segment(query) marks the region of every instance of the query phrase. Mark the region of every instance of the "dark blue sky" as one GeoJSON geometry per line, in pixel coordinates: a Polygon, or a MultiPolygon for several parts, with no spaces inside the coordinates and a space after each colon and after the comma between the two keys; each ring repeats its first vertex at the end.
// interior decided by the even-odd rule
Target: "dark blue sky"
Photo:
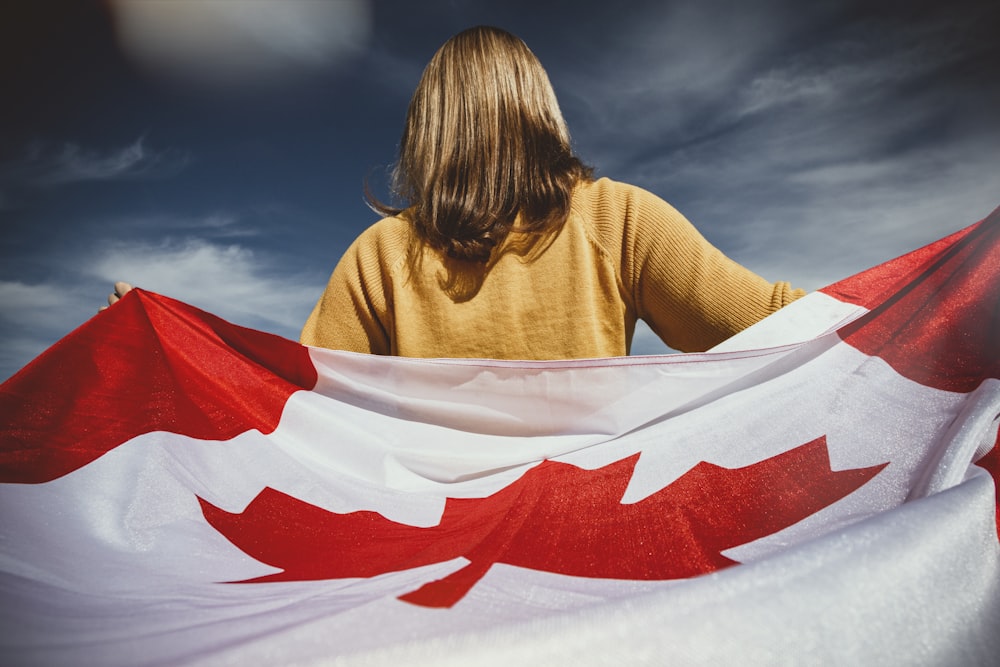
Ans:
{"type": "MultiPolygon", "coordinates": [[[[375,217],[362,202],[365,177],[383,195],[385,170],[394,159],[408,99],[426,62],[443,41],[462,28],[484,23],[502,26],[525,39],[549,71],[579,154],[603,175],[647,187],[675,205],[728,254],[766,276],[813,290],[970,224],[1000,203],[1000,2],[973,0],[950,2],[530,2],[282,2],[223,0],[221,14],[210,4],[171,0],[136,9],[134,1],[6,2],[0,10],[0,226],[0,380],[92,315],[117,278],[182,299],[239,323],[294,338],[342,250],[375,217]]],[[[646,331],[639,331],[634,352],[651,354],[665,349],[646,331]]]]}

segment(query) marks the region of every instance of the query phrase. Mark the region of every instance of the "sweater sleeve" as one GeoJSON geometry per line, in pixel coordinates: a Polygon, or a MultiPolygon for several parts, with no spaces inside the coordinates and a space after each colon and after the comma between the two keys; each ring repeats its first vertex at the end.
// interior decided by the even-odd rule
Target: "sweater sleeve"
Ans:
{"type": "Polygon", "coordinates": [[[390,312],[386,288],[389,280],[369,230],[354,241],[337,264],[322,295],[309,316],[300,335],[300,342],[306,345],[358,352],[387,355],[391,353],[390,330],[390,312]]]}
{"type": "Polygon", "coordinates": [[[635,189],[627,210],[622,266],[623,279],[630,289],[637,316],[645,320],[667,345],[681,351],[704,351],[753,324],[804,294],[803,290],[794,290],[785,282],[771,283],[727,257],[704,238],[685,217],[663,200],[641,189],[635,189]]]}

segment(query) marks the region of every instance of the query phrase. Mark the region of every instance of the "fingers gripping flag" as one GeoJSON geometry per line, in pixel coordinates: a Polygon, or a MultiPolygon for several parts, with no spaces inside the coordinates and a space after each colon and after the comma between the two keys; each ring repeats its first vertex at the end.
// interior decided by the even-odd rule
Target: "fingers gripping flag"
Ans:
{"type": "Polygon", "coordinates": [[[315,349],[235,326],[177,301],[138,290],[63,339],[0,388],[0,656],[8,664],[326,664],[548,664],[669,663],[996,664],[1000,642],[1000,553],[997,485],[1000,400],[1000,212],[981,223],[803,298],[708,354],[555,362],[401,359],[315,349]]]}

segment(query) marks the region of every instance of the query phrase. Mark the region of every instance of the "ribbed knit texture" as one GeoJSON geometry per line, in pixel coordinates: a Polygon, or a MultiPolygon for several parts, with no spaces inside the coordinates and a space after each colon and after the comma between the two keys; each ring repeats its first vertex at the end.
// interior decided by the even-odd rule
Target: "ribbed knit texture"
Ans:
{"type": "Polygon", "coordinates": [[[657,196],[633,186],[603,179],[579,185],[574,192],[571,214],[561,229],[544,237],[514,232],[486,268],[449,260],[419,240],[408,223],[401,218],[385,218],[366,230],[345,253],[302,331],[301,341],[309,345],[362,352],[418,357],[458,357],[512,359],[556,359],[605,357],[627,355],[637,317],[643,319],[670,347],[684,351],[706,350],[804,294],[785,283],[771,283],[732,261],[706,241],[680,213],[657,196]]]}

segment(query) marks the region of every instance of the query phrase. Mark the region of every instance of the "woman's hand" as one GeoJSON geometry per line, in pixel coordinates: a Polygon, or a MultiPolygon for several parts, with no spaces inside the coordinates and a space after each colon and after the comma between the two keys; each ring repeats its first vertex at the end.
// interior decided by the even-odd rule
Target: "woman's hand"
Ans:
{"type": "Polygon", "coordinates": [[[127,293],[133,289],[133,285],[123,281],[119,281],[114,284],[114,292],[108,295],[108,306],[101,306],[98,311],[102,311],[122,298],[127,293]]]}

